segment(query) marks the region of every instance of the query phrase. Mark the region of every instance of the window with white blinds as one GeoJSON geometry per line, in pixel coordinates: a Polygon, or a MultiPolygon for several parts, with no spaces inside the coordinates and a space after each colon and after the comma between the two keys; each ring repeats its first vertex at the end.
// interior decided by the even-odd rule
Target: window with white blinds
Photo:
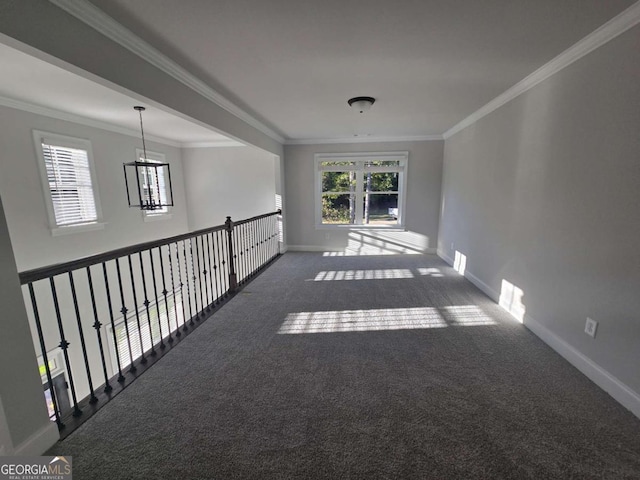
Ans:
{"type": "Polygon", "coordinates": [[[42,162],[41,169],[46,178],[42,178],[48,192],[48,208],[52,227],[66,227],[96,223],[99,221],[99,210],[97,206],[94,178],[90,156],[91,148],[89,141],[40,132],[34,132],[34,136],[42,162]]]}

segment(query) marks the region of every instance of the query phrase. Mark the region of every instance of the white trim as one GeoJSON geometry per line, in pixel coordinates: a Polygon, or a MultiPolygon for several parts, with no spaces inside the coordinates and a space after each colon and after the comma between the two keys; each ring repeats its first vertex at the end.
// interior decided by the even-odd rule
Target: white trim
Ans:
{"type": "Polygon", "coordinates": [[[586,55],[601,46],[633,27],[640,22],[640,2],[637,2],[604,24],[563,52],[488,103],[445,132],[442,136],[445,140],[489,114],[520,95],[586,55]]]}
{"type": "Polygon", "coordinates": [[[330,247],[315,245],[287,245],[287,251],[292,252],[344,252],[346,247],[330,247]]]}
{"type": "MultiPolygon", "coordinates": [[[[0,96],[0,106],[3,106],[56,119],[62,120],[86,126],[100,129],[133,137],[140,138],[140,132],[135,130],[113,124],[50,108],[6,97],[0,96]]],[[[159,143],[179,148],[183,144],[164,138],[145,134],[146,139],[159,143]]]]}
{"type": "Polygon", "coordinates": [[[280,143],[284,142],[284,138],[235,104],[182,67],[98,8],[86,0],[49,0],[49,1],[112,40],[172,77],[256,129],[280,143]]]}
{"type": "Polygon", "coordinates": [[[634,391],[613,375],[555,334],[542,324],[525,313],[524,320],[524,325],[543,341],[597,385],[610,395],[623,406],[629,410],[640,419],[640,394],[634,391]]]}
{"type": "Polygon", "coordinates": [[[493,301],[499,305],[500,296],[499,292],[498,292],[492,288],[487,284],[472,273],[465,269],[464,276],[484,293],[493,301]]]}
{"type": "Polygon", "coordinates": [[[97,222],[93,223],[90,223],[73,225],[56,227],[51,229],[51,233],[54,237],[86,232],[90,231],[94,231],[101,230],[105,228],[106,223],[102,222],[97,222]]]}
{"type": "Polygon", "coordinates": [[[181,146],[183,148],[208,148],[231,147],[243,147],[248,146],[241,142],[229,139],[230,140],[225,140],[206,142],[192,142],[182,143],[181,146]]]}
{"type": "Polygon", "coordinates": [[[39,430],[22,443],[15,448],[13,454],[16,456],[39,456],[43,454],[57,442],[60,438],[57,425],[53,422],[49,422],[49,424],[39,430]]]}
{"type": "MultiPolygon", "coordinates": [[[[409,151],[393,151],[391,152],[357,152],[331,153],[327,152],[314,154],[314,195],[315,225],[316,229],[337,226],[363,228],[367,229],[374,228],[390,228],[403,230],[405,226],[405,216],[406,194],[408,174],[409,151]],[[364,200],[363,185],[363,173],[370,170],[363,165],[365,161],[380,161],[397,161],[399,166],[390,171],[398,173],[398,200],[397,207],[398,215],[396,224],[390,225],[379,225],[363,224],[363,211],[360,207],[356,208],[355,224],[323,224],[322,219],[322,171],[354,171],[356,175],[356,185],[355,196],[356,205],[361,205],[364,200]],[[324,161],[340,162],[352,160],[354,165],[349,166],[323,169],[320,164],[324,161]]],[[[338,192],[342,194],[353,192],[338,192]]]]}
{"type": "Polygon", "coordinates": [[[143,221],[146,223],[155,222],[160,221],[171,220],[173,216],[172,213],[166,212],[168,213],[159,213],[153,214],[146,211],[142,211],[143,221]]]}
{"type": "Polygon", "coordinates": [[[33,129],[32,136],[36,153],[36,159],[41,179],[41,184],[51,232],[53,236],[104,228],[103,217],[91,141],[86,139],[50,132],[33,129]],[[87,160],[91,181],[91,185],[96,215],[95,221],[79,224],[63,225],[59,225],[57,220],[55,214],[45,161],[43,149],[43,142],[45,140],[60,146],[69,146],[84,149],[87,155],[87,160]]]}
{"type": "Polygon", "coordinates": [[[2,397],[0,395],[0,457],[12,455],[14,450],[13,447],[13,443],[9,429],[2,401],[2,397]]]}
{"type": "MultiPolygon", "coordinates": [[[[125,127],[67,112],[7,97],[0,96],[0,106],[11,108],[56,119],[70,122],[132,137],[139,139],[140,135],[139,130],[135,130],[125,127]]],[[[162,137],[153,135],[145,134],[146,139],[153,142],[177,148],[204,148],[233,147],[246,146],[246,144],[232,139],[216,141],[186,142],[179,142],[162,137]]]]}
{"type": "MultiPolygon", "coordinates": [[[[349,250],[349,246],[342,247],[338,247],[315,245],[287,245],[287,251],[292,252],[341,252],[343,253],[349,250]]],[[[420,254],[429,254],[429,255],[437,253],[435,248],[425,248],[415,252],[415,253],[396,253],[399,255],[413,254],[417,253],[420,254]]]]}
{"type": "Polygon", "coordinates": [[[405,142],[432,141],[439,141],[444,140],[443,135],[436,135],[410,136],[386,136],[378,137],[374,136],[364,137],[348,137],[330,138],[308,139],[287,139],[284,143],[284,145],[308,145],[331,144],[371,143],[405,142]]]}
{"type": "MultiPolygon", "coordinates": [[[[588,378],[636,416],[640,419],[640,394],[629,387],[613,375],[558,336],[541,323],[526,313],[524,319],[524,325],[545,343],[581,372],[588,378]]],[[[491,298],[494,302],[499,303],[499,294],[484,282],[467,270],[465,273],[465,277],[491,298]]],[[[449,264],[453,266],[453,260],[440,250],[437,255],[449,264]]]]}
{"type": "Polygon", "coordinates": [[[401,225],[397,224],[316,224],[315,227],[316,230],[359,230],[367,231],[372,230],[379,230],[401,232],[405,232],[407,231],[405,227],[401,225]]]}

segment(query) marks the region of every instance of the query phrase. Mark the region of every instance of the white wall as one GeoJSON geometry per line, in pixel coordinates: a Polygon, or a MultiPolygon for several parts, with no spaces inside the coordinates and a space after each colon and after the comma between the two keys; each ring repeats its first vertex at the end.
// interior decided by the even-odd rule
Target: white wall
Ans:
{"type": "Polygon", "coordinates": [[[138,209],[128,208],[122,163],[136,160],[136,149],[141,146],[141,139],[0,106],[0,144],[4,145],[0,168],[0,192],[3,198],[7,220],[19,271],[66,261],[117,248],[186,232],[188,227],[182,168],[181,151],[174,147],[148,142],[146,149],[166,154],[166,161],[170,162],[175,205],[171,219],[144,223],[142,214],[138,209]],[[91,140],[103,219],[106,224],[105,229],[61,236],[52,236],[49,225],[32,132],[33,129],[91,140]]]}
{"type": "Polygon", "coordinates": [[[0,201],[0,302],[2,309],[0,321],[0,454],[7,455],[17,453],[25,455],[40,455],[58,439],[57,427],[49,421],[44,400],[43,389],[39,376],[34,349],[28,324],[7,226],[2,205],[3,197],[0,201]]]}
{"type": "MultiPolygon", "coordinates": [[[[146,222],[140,209],[128,208],[122,163],[136,160],[136,148],[140,147],[141,139],[0,106],[0,142],[3,146],[0,168],[0,188],[10,237],[14,248],[15,260],[19,271],[55,264],[118,248],[188,232],[188,226],[181,154],[180,149],[152,142],[147,143],[147,150],[163,153],[170,164],[175,205],[166,219],[146,222]],[[45,199],[32,132],[33,129],[86,139],[91,142],[98,190],[105,225],[103,229],[57,236],[52,236],[45,204],[45,199]]],[[[56,279],[62,319],[67,339],[72,345],[68,350],[79,400],[89,393],[73,306],[66,275],[56,279]]],[[[75,274],[82,322],[89,351],[89,359],[95,387],[103,382],[100,359],[93,323],[93,312],[90,304],[85,271],[75,274]]],[[[47,350],[52,353],[60,340],[50,289],[45,281],[34,284],[47,350]]],[[[109,360],[109,320],[104,283],[99,266],[92,272],[106,353],[109,360]]],[[[134,305],[126,260],[122,260],[124,292],[130,317],[134,305]]],[[[22,294],[31,326],[33,344],[37,345],[37,355],[41,354],[28,292],[23,287],[22,294]]],[[[112,294],[116,312],[120,311],[120,301],[117,294],[115,275],[111,263],[109,269],[113,289],[112,294]]],[[[31,360],[37,373],[36,356],[31,345],[31,360]]],[[[41,385],[34,401],[42,402],[43,394],[41,385]]],[[[147,279],[150,271],[148,259],[144,256],[147,279]]],[[[134,258],[134,271],[138,272],[139,260],[134,258]]],[[[143,291],[137,274],[137,292],[143,291]]],[[[8,316],[2,322],[15,319],[8,316]]],[[[116,313],[116,321],[123,315],[116,313]]]]}
{"type": "Polygon", "coordinates": [[[286,242],[289,248],[299,250],[336,250],[369,248],[369,251],[392,252],[434,252],[438,235],[443,153],[443,141],[422,141],[415,142],[360,143],[348,144],[296,145],[285,146],[285,201],[287,225],[287,235],[286,242]],[[374,152],[409,151],[407,175],[405,222],[406,232],[395,232],[380,230],[366,230],[357,228],[315,229],[314,169],[314,153],[374,152]]]}
{"type": "Polygon", "coordinates": [[[640,29],[638,25],[446,141],[444,159],[443,204],[438,253],[452,260],[456,251],[466,256],[466,273],[496,299],[504,293],[503,280],[520,289],[528,326],[640,417],[640,248],[640,215],[640,81],[640,29]],[[587,315],[600,323],[595,340],[583,332],[587,315]]]}
{"type": "Polygon", "coordinates": [[[0,32],[36,49],[32,54],[42,56],[51,55],[50,61],[77,68],[75,72],[111,87],[118,86],[142,96],[158,106],[165,106],[208,125],[212,125],[229,135],[278,155],[282,155],[282,144],[251,124],[226,110],[158,68],[143,60],[139,56],[111,40],[101,33],[62,10],[47,0],[33,0],[26,2],[3,2],[0,18],[0,32]],[[47,28],[39,27],[47,24],[47,28]]]}
{"type": "Polygon", "coordinates": [[[223,224],[227,216],[231,216],[233,220],[240,220],[276,210],[276,160],[273,154],[251,147],[227,147],[223,148],[188,148],[183,150],[186,193],[190,231],[223,224]]]}

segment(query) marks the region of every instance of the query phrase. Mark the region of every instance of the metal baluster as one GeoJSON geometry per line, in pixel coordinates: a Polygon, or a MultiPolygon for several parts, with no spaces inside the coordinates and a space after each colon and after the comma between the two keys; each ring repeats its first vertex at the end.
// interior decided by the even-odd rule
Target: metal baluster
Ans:
{"type": "Polygon", "coordinates": [[[230,275],[231,277],[230,265],[229,259],[232,254],[228,253],[231,245],[230,239],[225,235],[223,239],[223,251],[225,252],[225,256],[223,257],[224,271],[224,278],[226,289],[226,296],[228,297],[231,292],[230,275]]]}
{"type": "Polygon", "coordinates": [[[122,383],[126,380],[122,372],[118,344],[117,340],[115,323],[111,298],[108,278],[106,266],[105,262],[102,263],[108,307],[112,331],[114,347],[116,356],[116,360],[118,372],[118,382],[122,383]]]}
{"type": "Polygon", "coordinates": [[[263,266],[269,262],[269,234],[270,236],[269,225],[270,220],[268,216],[267,218],[263,218],[263,232],[262,236],[263,240],[263,245],[262,249],[263,253],[263,266]]]}
{"type": "MultiPolygon", "coordinates": [[[[123,316],[123,320],[125,327],[127,344],[128,348],[130,361],[130,365],[129,372],[134,373],[138,370],[137,369],[133,361],[133,351],[132,351],[130,335],[127,319],[127,315],[128,310],[125,305],[125,301],[120,267],[119,262],[120,258],[116,258],[115,261],[116,266],[119,289],[122,307],[120,311],[123,316]]],[[[115,327],[114,329],[114,336],[115,334],[115,327]]]]}
{"type": "Polygon", "coordinates": [[[36,327],[37,329],[40,346],[45,367],[46,375],[52,400],[55,419],[59,429],[64,428],[64,424],[61,420],[56,393],[53,384],[45,342],[43,333],[33,285],[33,283],[29,283],[28,285],[36,327]]]}
{"type": "Polygon", "coordinates": [[[183,251],[185,266],[185,277],[187,289],[187,294],[189,310],[189,325],[193,327],[193,318],[192,307],[191,294],[189,277],[187,253],[186,243],[183,239],[183,251]]]}
{"type": "MultiPolygon", "coordinates": [[[[182,281],[182,278],[180,262],[180,258],[178,242],[176,242],[176,254],[178,270],[178,278],[180,287],[181,299],[183,318],[183,322],[182,326],[184,331],[188,331],[188,326],[186,325],[187,317],[186,319],[185,301],[183,293],[183,289],[184,285],[182,281]]],[[[189,308],[191,308],[190,305],[188,289],[188,278],[187,280],[187,301],[189,301],[189,308]]],[[[185,262],[186,260],[186,249],[185,251],[185,262]]],[[[183,250],[184,248],[184,241],[183,243],[183,250]]],[[[185,269],[186,271],[186,264],[185,269]]]]}
{"type": "Polygon", "coordinates": [[[104,392],[109,393],[112,389],[108,375],[101,332],[102,325],[99,320],[95,297],[90,267],[88,266],[86,269],[91,300],[95,323],[92,325],[96,332],[100,353],[105,382],[104,392]]]}
{"type": "MultiPolygon", "coordinates": [[[[147,361],[144,351],[144,345],[142,335],[142,328],[140,323],[139,306],[138,308],[137,295],[135,285],[135,281],[131,256],[127,255],[128,262],[129,266],[130,276],[135,313],[137,328],[138,326],[138,334],[140,345],[140,354],[141,352],[140,363],[146,365],[147,361]]],[[[133,364],[133,357],[132,362],[133,364]]]]}
{"type": "Polygon", "coordinates": [[[250,265],[249,261],[250,257],[249,251],[250,252],[249,246],[250,238],[249,231],[247,223],[243,224],[242,239],[245,254],[244,257],[245,270],[244,277],[244,282],[246,283],[250,276],[250,265]]]}
{"type": "MultiPolygon", "coordinates": [[[[172,246],[168,245],[169,257],[169,266],[171,274],[171,280],[172,290],[174,297],[174,308],[176,327],[176,337],[180,337],[181,335],[178,322],[178,315],[176,295],[176,290],[174,280],[174,272],[171,253],[171,247],[172,246]]],[[[182,286],[181,279],[177,278],[180,283],[180,302],[182,306],[183,314],[184,315],[184,308],[184,304],[182,296],[182,286]]],[[[178,246],[176,241],[176,256],[179,262],[178,246]]],[[[183,321],[184,317],[183,315],[183,321]]]]}
{"type": "Polygon", "coordinates": [[[224,232],[220,231],[216,232],[217,240],[217,259],[218,257],[217,266],[218,264],[217,271],[219,277],[220,289],[220,296],[218,300],[218,304],[222,297],[226,297],[228,294],[228,288],[224,278],[228,278],[225,272],[226,259],[224,247],[224,243],[225,237],[224,232]]]}
{"type": "Polygon", "coordinates": [[[153,249],[149,249],[148,251],[150,262],[153,281],[153,289],[155,301],[155,305],[160,337],[160,347],[163,351],[166,347],[164,342],[164,338],[162,328],[161,316],[160,311],[160,304],[158,296],[157,283],[154,261],[153,254],[153,249]]]}
{"type": "Polygon", "coordinates": [[[233,236],[236,240],[236,251],[239,255],[238,259],[239,267],[242,273],[239,277],[239,284],[243,284],[245,280],[246,276],[246,261],[244,243],[245,238],[244,231],[244,223],[234,230],[238,233],[233,236]]]}
{"type": "Polygon", "coordinates": [[[274,217],[268,217],[267,223],[268,239],[268,247],[267,251],[269,260],[272,258],[273,254],[273,227],[272,218],[274,217]]]}
{"type": "Polygon", "coordinates": [[[260,270],[264,263],[263,258],[263,252],[262,245],[263,233],[262,228],[264,219],[260,219],[256,224],[258,238],[257,242],[258,248],[257,246],[258,252],[258,270],[260,270]]]}
{"type": "Polygon", "coordinates": [[[245,223],[237,227],[237,235],[235,235],[237,242],[236,247],[237,247],[236,251],[239,252],[239,261],[242,274],[239,278],[240,278],[240,284],[243,284],[246,280],[247,275],[246,266],[245,243],[245,223]]]}
{"type": "Polygon", "coordinates": [[[257,226],[259,239],[258,240],[259,250],[259,254],[258,258],[259,270],[264,264],[264,242],[263,244],[264,236],[264,218],[259,220],[257,226]]]}
{"type": "MultiPolygon", "coordinates": [[[[168,292],[166,286],[166,282],[164,266],[162,254],[162,246],[158,247],[160,261],[162,280],[162,284],[163,288],[162,292],[164,299],[167,322],[168,332],[168,342],[171,344],[174,340],[172,334],[168,302],[168,292]]],[[[170,245],[166,245],[169,251],[169,259],[171,264],[170,245]]],[[[175,317],[176,325],[176,329],[178,328],[177,323],[177,310],[175,317]]],[[[173,282],[173,270],[171,273],[172,284],[173,282]]],[[[174,297],[174,308],[175,306],[175,295],[174,297]]]]}
{"type": "Polygon", "coordinates": [[[253,223],[254,235],[254,243],[255,248],[254,261],[254,271],[256,272],[260,269],[260,232],[259,228],[260,224],[260,220],[253,223]]]}
{"type": "MultiPolygon", "coordinates": [[[[206,240],[206,245],[207,259],[209,278],[209,283],[207,286],[208,297],[207,295],[208,309],[210,310],[213,305],[215,300],[214,296],[213,277],[214,271],[213,273],[211,262],[211,248],[209,238],[211,234],[207,233],[205,236],[206,240]]],[[[205,281],[206,279],[206,266],[205,264],[205,281]]]]}
{"type": "Polygon", "coordinates": [[[250,277],[253,277],[255,273],[255,257],[254,259],[255,251],[255,238],[254,223],[253,221],[247,224],[249,240],[248,242],[249,248],[249,260],[250,268],[249,266],[250,273],[250,277]]]}
{"type": "MultiPolygon", "coordinates": [[[[147,320],[149,328],[149,335],[151,346],[151,355],[156,357],[157,353],[155,350],[150,312],[149,307],[150,303],[148,299],[146,283],[146,278],[143,264],[143,260],[142,251],[139,252],[139,260],[142,280],[143,286],[143,292],[145,300],[144,300],[143,304],[145,307],[145,311],[147,316],[147,320]]],[[[141,349],[144,350],[144,348],[141,349]]]]}
{"type": "Polygon", "coordinates": [[[73,271],[68,272],[68,273],[76,319],[77,323],[82,352],[86,370],[90,394],[90,403],[96,403],[98,400],[95,395],[88,357],[84,336],[79,308],[77,298],[77,294],[73,277],[73,271]]]}
{"type": "Polygon", "coordinates": [[[255,272],[254,251],[254,244],[255,240],[253,226],[254,222],[253,221],[247,224],[248,238],[247,242],[248,242],[249,277],[253,277],[255,272]]]}
{"type": "Polygon", "coordinates": [[[208,287],[206,274],[207,272],[205,258],[205,243],[204,236],[200,235],[199,237],[196,237],[196,244],[198,272],[198,276],[200,280],[201,312],[203,314],[209,305],[208,298],[208,287]]]}
{"type": "Polygon", "coordinates": [[[278,228],[277,220],[276,216],[273,216],[269,218],[271,218],[272,230],[272,240],[273,248],[272,246],[273,252],[271,258],[272,259],[276,257],[278,253],[278,240],[277,242],[278,228]]]}
{"type": "Polygon", "coordinates": [[[234,294],[237,289],[237,277],[235,269],[235,255],[233,249],[233,223],[230,216],[227,216],[226,224],[227,236],[227,240],[228,266],[228,270],[229,292],[234,294]]]}
{"type": "Polygon", "coordinates": [[[68,348],[70,344],[65,337],[60,310],[55,284],[54,276],[49,277],[51,290],[57,322],[61,340],[59,346],[62,350],[69,379],[69,383],[72,395],[74,406],[74,411],[73,416],[76,417],[82,415],[82,411],[78,405],[74,382],[68,352],[68,348]]]}
{"type": "Polygon", "coordinates": [[[197,279],[198,285],[198,289],[194,286],[194,294],[199,290],[200,294],[200,309],[198,309],[197,304],[197,294],[196,297],[196,318],[199,319],[201,314],[205,309],[203,294],[203,285],[201,276],[200,257],[200,253],[198,237],[197,235],[195,238],[195,243],[196,249],[195,254],[196,260],[195,265],[197,265],[197,272],[198,274],[196,279],[196,270],[194,265],[193,252],[193,243],[190,239],[191,249],[191,256],[193,276],[194,285],[195,285],[197,279]]]}

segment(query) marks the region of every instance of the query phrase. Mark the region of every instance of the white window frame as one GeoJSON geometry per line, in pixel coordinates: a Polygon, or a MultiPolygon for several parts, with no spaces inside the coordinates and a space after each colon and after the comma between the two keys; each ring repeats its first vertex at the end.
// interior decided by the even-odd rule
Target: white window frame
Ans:
{"type": "Polygon", "coordinates": [[[314,155],[315,190],[314,194],[315,210],[315,223],[316,229],[404,229],[405,221],[406,190],[407,172],[409,155],[409,151],[396,151],[392,152],[362,152],[340,153],[320,153],[314,155]],[[342,172],[351,170],[356,172],[356,206],[364,205],[364,163],[368,161],[399,161],[399,167],[388,167],[384,166],[367,168],[366,171],[377,172],[398,172],[398,223],[393,225],[363,224],[363,213],[360,206],[356,210],[356,224],[330,224],[322,223],[322,171],[335,171],[342,172]],[[322,167],[322,162],[356,162],[353,166],[322,167]]]}
{"type": "Polygon", "coordinates": [[[55,236],[86,231],[103,229],[105,224],[102,221],[102,213],[91,143],[89,140],[37,130],[33,130],[33,137],[36,150],[38,167],[40,173],[44,197],[51,233],[55,236]],[[92,190],[96,212],[96,220],[88,222],[66,225],[58,224],[55,213],[48,177],[43,148],[43,144],[79,149],[86,151],[90,175],[92,190]]]}
{"type": "MultiPolygon", "coordinates": [[[[144,222],[150,222],[160,220],[168,220],[172,218],[171,207],[163,207],[163,210],[143,210],[142,214],[144,222]]],[[[145,158],[143,149],[136,148],[136,161],[146,161],[152,163],[167,163],[165,154],[159,152],[155,152],[147,150],[145,158]]],[[[164,179],[165,183],[165,198],[168,198],[168,192],[166,186],[168,179],[164,179]]]]}

